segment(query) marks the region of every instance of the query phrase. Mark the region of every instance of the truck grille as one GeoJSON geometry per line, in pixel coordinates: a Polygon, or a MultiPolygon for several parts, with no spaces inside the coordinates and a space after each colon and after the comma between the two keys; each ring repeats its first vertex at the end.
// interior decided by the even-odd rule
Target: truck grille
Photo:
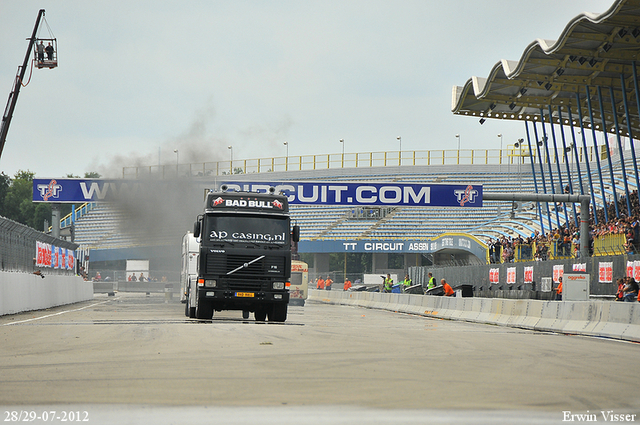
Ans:
{"type": "Polygon", "coordinates": [[[238,255],[216,254],[208,254],[206,262],[206,274],[213,274],[222,277],[227,277],[231,279],[247,278],[284,277],[285,256],[265,256],[257,261],[253,261],[260,255],[238,255]],[[236,271],[228,275],[232,270],[236,271]],[[244,267],[245,263],[248,266],[244,267]]]}

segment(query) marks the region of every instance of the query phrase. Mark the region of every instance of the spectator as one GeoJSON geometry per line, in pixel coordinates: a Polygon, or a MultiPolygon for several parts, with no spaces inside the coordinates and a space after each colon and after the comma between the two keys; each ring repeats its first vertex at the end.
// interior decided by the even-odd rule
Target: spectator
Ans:
{"type": "Polygon", "coordinates": [[[562,277],[559,277],[559,281],[558,285],[556,289],[556,300],[560,301],[561,299],[562,301],[563,282],[563,281],[562,277]]]}
{"type": "Polygon", "coordinates": [[[452,288],[446,281],[445,279],[441,279],[441,284],[443,287],[444,291],[444,295],[448,297],[453,296],[455,293],[452,288]]]}
{"type": "Polygon", "coordinates": [[[50,42],[45,48],[45,50],[47,54],[47,58],[49,61],[53,60],[53,57],[54,49],[50,42]]]}
{"type": "Polygon", "coordinates": [[[616,301],[624,301],[624,291],[625,283],[623,278],[619,278],[617,281],[618,287],[616,295],[616,301]]]}
{"type": "Polygon", "coordinates": [[[346,291],[348,291],[351,287],[352,286],[351,281],[347,278],[346,277],[344,284],[343,290],[346,291]]]}
{"type": "Polygon", "coordinates": [[[42,41],[41,40],[39,44],[37,44],[37,51],[38,61],[40,62],[44,61],[45,53],[45,47],[42,41]]]}
{"type": "Polygon", "coordinates": [[[638,285],[636,281],[632,278],[628,278],[626,284],[624,288],[624,302],[636,302],[638,299],[638,285]]]}
{"type": "Polygon", "coordinates": [[[330,290],[333,282],[329,275],[325,281],[325,290],[329,291],[330,290]]]}

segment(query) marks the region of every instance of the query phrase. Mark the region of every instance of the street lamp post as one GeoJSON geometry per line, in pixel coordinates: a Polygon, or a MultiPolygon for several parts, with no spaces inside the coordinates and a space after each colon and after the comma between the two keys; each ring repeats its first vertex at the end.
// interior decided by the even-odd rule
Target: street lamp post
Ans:
{"type": "Polygon", "coordinates": [[[342,168],[344,168],[344,152],[345,154],[344,145],[344,139],[340,139],[339,141],[342,145],[342,158],[341,162],[342,164],[342,168]]]}
{"type": "Polygon", "coordinates": [[[502,151],[503,141],[503,137],[502,133],[501,133],[496,136],[500,138],[500,143],[499,160],[500,165],[502,162],[502,151]]]}
{"type": "Polygon", "coordinates": [[[233,160],[233,148],[230,144],[228,147],[228,148],[230,151],[230,174],[233,174],[233,164],[232,166],[233,160]]]}
{"type": "Polygon", "coordinates": [[[176,175],[178,174],[179,160],[179,153],[178,149],[174,149],[174,153],[176,154],[176,175]]]}
{"type": "Polygon", "coordinates": [[[455,134],[455,136],[458,140],[458,152],[460,149],[460,134],[455,134]]]}
{"type": "Polygon", "coordinates": [[[284,141],[286,142],[283,143],[286,148],[286,157],[285,170],[288,171],[288,157],[289,147],[288,142],[284,141]]]}
{"type": "Polygon", "coordinates": [[[401,136],[398,136],[397,139],[399,142],[399,165],[401,165],[402,153],[402,147],[401,136]]]}
{"type": "Polygon", "coordinates": [[[522,151],[523,147],[524,139],[520,138],[514,145],[518,150],[519,161],[518,162],[518,172],[520,184],[520,188],[522,191],[522,180],[521,169],[521,165],[523,161],[523,153],[522,151]]]}

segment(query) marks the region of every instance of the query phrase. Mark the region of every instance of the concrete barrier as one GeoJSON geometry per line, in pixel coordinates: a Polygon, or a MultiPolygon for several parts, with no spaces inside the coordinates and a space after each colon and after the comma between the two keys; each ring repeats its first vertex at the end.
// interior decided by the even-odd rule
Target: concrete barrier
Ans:
{"type": "Polygon", "coordinates": [[[14,314],[19,312],[43,309],[93,299],[93,287],[92,282],[85,282],[81,277],[62,275],[47,275],[43,278],[33,274],[21,272],[0,272],[0,315],[14,314]]]}
{"type": "Polygon", "coordinates": [[[331,291],[330,295],[325,291],[309,290],[309,300],[322,302],[387,310],[438,318],[522,328],[532,330],[605,337],[640,342],[640,304],[608,301],[604,300],[580,301],[550,301],[526,299],[474,298],[456,298],[403,294],[331,291]]]}

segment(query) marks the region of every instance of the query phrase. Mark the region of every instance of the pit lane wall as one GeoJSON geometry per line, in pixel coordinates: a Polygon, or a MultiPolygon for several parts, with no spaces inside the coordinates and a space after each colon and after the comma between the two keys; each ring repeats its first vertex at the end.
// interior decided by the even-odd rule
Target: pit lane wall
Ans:
{"type": "Polygon", "coordinates": [[[59,275],[53,274],[47,275],[43,278],[35,274],[20,272],[10,272],[0,271],[0,316],[27,311],[37,310],[89,300],[93,298],[93,287],[92,282],[85,282],[81,277],[72,275],[59,275]]]}
{"type": "Polygon", "coordinates": [[[365,292],[323,291],[314,289],[309,291],[308,301],[381,309],[444,319],[456,320],[521,328],[533,330],[606,337],[631,341],[640,342],[640,303],[630,303],[598,300],[586,301],[548,301],[525,299],[471,298],[365,292]]]}

